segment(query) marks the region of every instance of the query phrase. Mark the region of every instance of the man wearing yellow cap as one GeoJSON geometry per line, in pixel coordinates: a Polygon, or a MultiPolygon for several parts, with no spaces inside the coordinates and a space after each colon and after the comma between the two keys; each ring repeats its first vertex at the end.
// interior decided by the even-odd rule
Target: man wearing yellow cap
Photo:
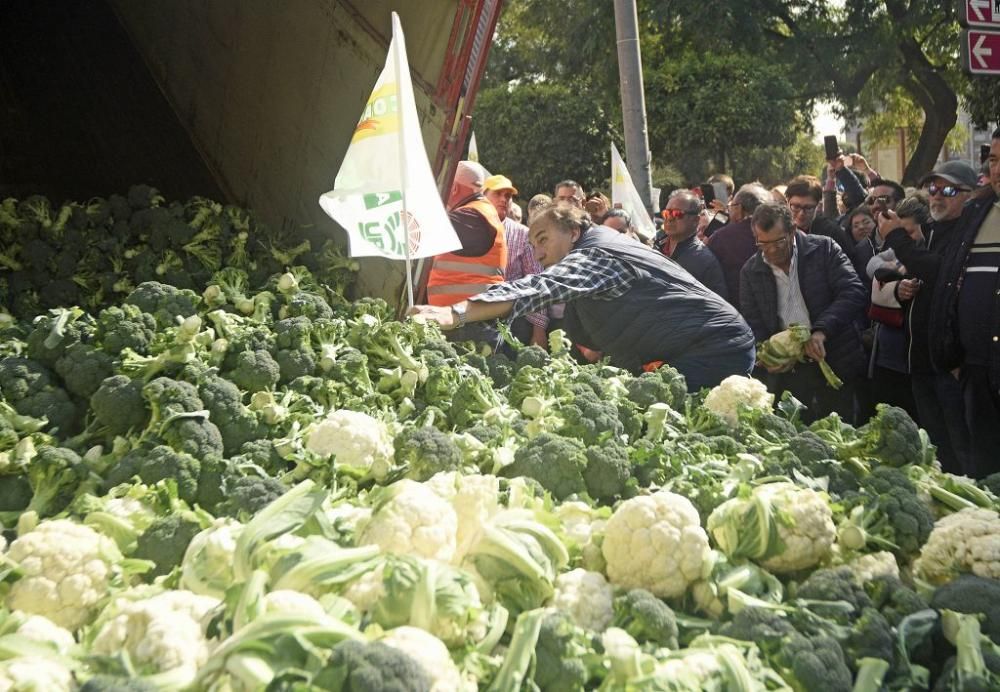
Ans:
{"type": "MultiPolygon", "coordinates": [[[[544,270],[536,259],[528,241],[528,227],[514,220],[509,212],[513,204],[512,198],[519,193],[509,178],[503,175],[492,175],[484,182],[484,195],[495,207],[504,227],[507,247],[507,263],[504,275],[504,281],[514,281],[528,275],[540,273],[544,270]]],[[[547,347],[546,329],[549,319],[545,310],[518,317],[511,322],[511,333],[523,342],[547,347]]]]}

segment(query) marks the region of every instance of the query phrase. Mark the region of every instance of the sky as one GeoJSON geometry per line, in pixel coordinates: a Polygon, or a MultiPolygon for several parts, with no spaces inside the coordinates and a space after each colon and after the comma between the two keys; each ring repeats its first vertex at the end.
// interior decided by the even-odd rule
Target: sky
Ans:
{"type": "Polygon", "coordinates": [[[844,127],[844,123],[842,119],[838,118],[832,113],[830,102],[822,102],[817,105],[813,122],[815,131],[814,140],[817,144],[822,144],[824,135],[833,134],[841,135],[844,127]]]}

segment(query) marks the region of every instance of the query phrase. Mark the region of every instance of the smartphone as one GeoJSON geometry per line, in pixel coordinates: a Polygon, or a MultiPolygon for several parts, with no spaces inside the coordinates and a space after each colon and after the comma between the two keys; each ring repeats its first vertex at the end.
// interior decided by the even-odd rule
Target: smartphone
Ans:
{"type": "Polygon", "coordinates": [[[826,160],[831,160],[836,159],[840,151],[836,135],[828,135],[824,137],[824,144],[826,160]]]}
{"type": "Polygon", "coordinates": [[[712,201],[716,198],[714,185],[710,184],[700,184],[700,188],[705,206],[708,207],[712,201]]]}
{"type": "Polygon", "coordinates": [[[725,183],[721,182],[713,182],[711,185],[714,192],[714,199],[719,201],[724,206],[728,206],[728,190],[725,183]]]}
{"type": "Polygon", "coordinates": [[[983,144],[980,148],[980,160],[981,164],[985,163],[988,159],[990,154],[990,145],[983,144]]]}

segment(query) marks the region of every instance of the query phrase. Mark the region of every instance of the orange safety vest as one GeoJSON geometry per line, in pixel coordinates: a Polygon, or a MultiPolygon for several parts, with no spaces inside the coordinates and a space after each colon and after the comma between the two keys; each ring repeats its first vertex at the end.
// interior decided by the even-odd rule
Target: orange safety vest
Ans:
{"type": "Polygon", "coordinates": [[[449,252],[435,257],[427,282],[427,299],[429,304],[439,306],[450,306],[486,290],[491,286],[504,281],[504,272],[507,262],[507,251],[504,227],[492,203],[484,199],[475,199],[459,208],[471,208],[479,212],[496,231],[495,241],[491,249],[484,255],[476,257],[464,257],[449,252]]]}

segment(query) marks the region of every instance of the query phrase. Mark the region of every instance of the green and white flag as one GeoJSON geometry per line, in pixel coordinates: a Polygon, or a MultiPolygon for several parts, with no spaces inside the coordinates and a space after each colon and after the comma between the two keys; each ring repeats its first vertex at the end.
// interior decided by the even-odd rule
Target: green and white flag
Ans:
{"type": "Polygon", "coordinates": [[[628,211],[632,219],[632,223],[638,233],[645,238],[653,238],[656,232],[654,224],[638,192],[633,183],[624,162],[613,141],[611,145],[612,189],[612,204],[628,211]]]}
{"type": "Polygon", "coordinates": [[[433,176],[421,135],[401,26],[397,13],[392,13],[393,34],[385,66],[365,107],[334,183],[334,189],[322,195],[318,201],[324,211],[349,233],[351,257],[378,256],[401,261],[433,256],[461,248],[461,244],[449,221],[433,176]]]}
{"type": "Polygon", "coordinates": [[[471,132],[470,138],[468,146],[468,161],[479,162],[478,148],[476,141],[475,133],[471,132]]]}

